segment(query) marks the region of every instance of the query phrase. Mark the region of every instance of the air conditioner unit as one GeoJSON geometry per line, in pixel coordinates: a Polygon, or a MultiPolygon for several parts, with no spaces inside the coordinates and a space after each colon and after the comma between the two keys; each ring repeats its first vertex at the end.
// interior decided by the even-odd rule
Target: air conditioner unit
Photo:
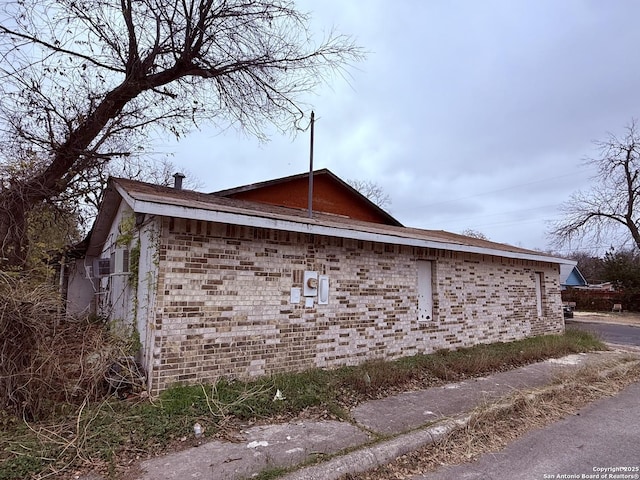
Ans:
{"type": "Polygon", "coordinates": [[[110,262],[110,274],[124,274],[129,273],[129,253],[128,249],[121,248],[117,248],[111,255],[110,262]]]}
{"type": "Polygon", "coordinates": [[[107,276],[109,275],[111,270],[110,263],[111,263],[109,258],[99,258],[94,260],[91,272],[92,278],[98,277],[96,278],[107,276]]]}

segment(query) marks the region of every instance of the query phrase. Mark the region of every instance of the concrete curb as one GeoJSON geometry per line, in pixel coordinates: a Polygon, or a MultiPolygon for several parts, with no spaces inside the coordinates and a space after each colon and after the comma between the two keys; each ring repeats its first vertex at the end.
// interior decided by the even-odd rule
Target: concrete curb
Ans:
{"type": "MultiPolygon", "coordinates": [[[[477,405],[474,409],[462,415],[440,421],[433,425],[395,436],[389,440],[363,447],[344,455],[337,454],[333,459],[307,467],[303,467],[296,471],[278,478],[282,480],[336,480],[346,474],[355,474],[365,472],[390,463],[403,455],[410,453],[440,440],[457,428],[465,426],[482,405],[477,405]]],[[[509,408],[512,404],[512,394],[508,394],[489,402],[486,406],[497,409],[509,408]]],[[[639,364],[640,360],[636,360],[622,365],[617,365],[602,371],[601,375],[606,377],[623,368],[639,364]]],[[[549,388],[563,388],[551,382],[541,387],[523,388],[533,395],[549,388]]]]}
{"type": "Polygon", "coordinates": [[[361,448],[348,454],[338,456],[323,463],[302,468],[292,473],[279,477],[282,480],[335,480],[348,473],[361,473],[389,463],[401,456],[438,441],[455,429],[466,424],[470,418],[469,414],[455,419],[445,420],[429,427],[416,430],[370,446],[361,448]]]}
{"type": "Polygon", "coordinates": [[[347,474],[358,474],[390,463],[399,457],[441,440],[457,428],[465,426],[481,406],[504,404],[514,392],[540,389],[552,385],[557,376],[583,366],[593,365],[602,368],[604,376],[613,370],[604,366],[610,361],[628,356],[637,357],[640,352],[618,349],[606,351],[571,355],[456,383],[397,395],[368,402],[370,408],[355,423],[327,421],[304,421],[252,427],[243,432],[243,442],[235,443],[213,440],[199,447],[145,460],[140,463],[143,473],[135,478],[142,480],[177,480],[185,478],[229,479],[250,478],[270,469],[282,468],[290,472],[277,477],[281,480],[336,480],[347,474]],[[396,428],[387,430],[371,420],[385,417],[396,428]],[[402,422],[408,411],[413,422],[402,422]],[[383,439],[371,441],[371,433],[383,439]],[[439,419],[427,420],[435,413],[439,419]]]}

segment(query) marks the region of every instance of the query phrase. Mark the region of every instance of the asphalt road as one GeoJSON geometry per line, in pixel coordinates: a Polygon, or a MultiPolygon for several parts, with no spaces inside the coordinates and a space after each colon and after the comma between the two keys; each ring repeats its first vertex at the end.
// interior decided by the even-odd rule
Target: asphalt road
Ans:
{"type": "Polygon", "coordinates": [[[635,383],[616,396],[600,400],[581,410],[579,414],[566,418],[543,429],[531,431],[499,452],[483,455],[475,462],[442,469],[432,474],[414,477],[414,480],[448,480],[452,479],[473,480],[539,480],[568,478],[627,479],[640,479],[640,401],[640,383],[635,383]]]}
{"type": "Polygon", "coordinates": [[[566,319],[565,321],[567,328],[576,328],[594,333],[600,337],[603,341],[616,344],[640,346],[640,326],[634,326],[628,325],[582,322],[566,319]]]}

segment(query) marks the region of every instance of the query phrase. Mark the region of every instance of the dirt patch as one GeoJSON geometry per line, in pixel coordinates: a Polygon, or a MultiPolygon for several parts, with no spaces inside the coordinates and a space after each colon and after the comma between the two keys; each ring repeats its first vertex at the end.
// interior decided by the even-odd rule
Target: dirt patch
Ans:
{"type": "Polygon", "coordinates": [[[571,320],[582,322],[608,323],[612,324],[633,325],[640,326],[640,313],[634,312],[591,312],[575,311],[573,319],[568,319],[571,320]]]}

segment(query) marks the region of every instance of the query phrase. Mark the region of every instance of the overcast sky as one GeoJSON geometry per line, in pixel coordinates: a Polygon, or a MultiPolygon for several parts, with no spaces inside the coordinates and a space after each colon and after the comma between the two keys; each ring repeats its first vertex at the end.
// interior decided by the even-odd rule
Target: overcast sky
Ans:
{"type": "MultiPolygon", "coordinates": [[[[327,168],[343,179],[369,180],[381,186],[391,198],[390,213],[407,226],[456,232],[471,229],[484,233],[491,240],[534,249],[548,248],[548,222],[558,216],[558,207],[574,190],[589,188],[591,172],[583,165],[584,158],[597,155],[593,141],[607,139],[608,132],[621,133],[631,119],[640,115],[640,2],[635,0],[460,0],[400,0],[393,2],[378,0],[299,0],[300,9],[311,12],[317,42],[331,27],[352,37],[369,52],[366,60],[350,70],[348,81],[338,78],[308,98],[316,113],[314,168],[327,168]]],[[[202,129],[174,144],[165,144],[161,147],[176,154],[171,161],[198,177],[204,191],[214,191],[308,171],[309,139],[306,132],[294,138],[274,133],[268,144],[237,133],[202,129]]]]}

